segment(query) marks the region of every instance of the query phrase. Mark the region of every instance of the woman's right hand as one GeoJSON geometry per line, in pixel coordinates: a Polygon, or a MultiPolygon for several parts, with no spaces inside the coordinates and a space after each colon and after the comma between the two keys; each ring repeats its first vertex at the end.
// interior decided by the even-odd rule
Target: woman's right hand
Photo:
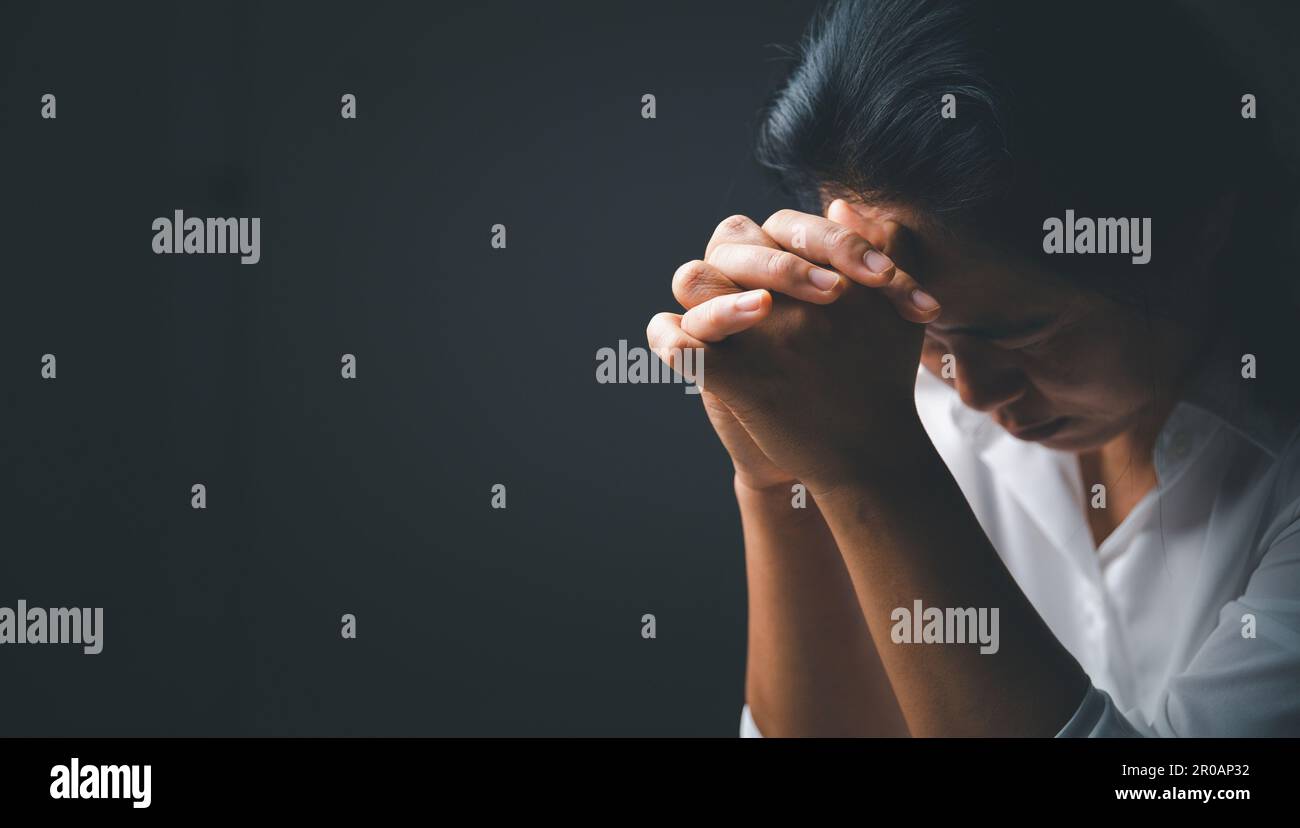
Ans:
{"type": "MultiPolygon", "coordinates": [[[[826,218],[785,209],[773,214],[762,226],[743,216],[732,216],[719,224],[707,246],[704,259],[685,263],[674,274],[672,285],[674,296],[687,311],[721,295],[754,291],[754,308],[722,326],[723,339],[758,323],[771,310],[770,298],[761,295],[766,288],[812,304],[830,304],[840,297],[846,285],[844,277],[884,292],[905,319],[916,322],[931,322],[938,312],[937,303],[927,308],[916,301],[917,284],[880,252],[899,236],[898,229],[837,199],[829,206],[826,218]],[[862,229],[862,235],[831,219],[837,217],[862,229]],[[830,265],[834,271],[817,266],[830,265]]],[[[704,389],[702,396],[707,415],[733,462],[738,482],[752,489],[788,488],[799,481],[770,460],[722,401],[704,389]]]]}
{"type": "Polygon", "coordinates": [[[732,459],[737,481],[748,488],[761,491],[779,487],[788,490],[798,481],[792,476],[776,466],[761,450],[723,402],[714,395],[706,391],[701,391],[705,410],[719,438],[732,459]]]}

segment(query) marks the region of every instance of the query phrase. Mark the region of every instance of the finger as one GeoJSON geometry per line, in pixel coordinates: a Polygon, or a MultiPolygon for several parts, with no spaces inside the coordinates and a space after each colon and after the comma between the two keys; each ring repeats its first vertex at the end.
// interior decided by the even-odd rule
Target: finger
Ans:
{"type": "Polygon", "coordinates": [[[702,366],[702,355],[705,344],[684,332],[681,327],[682,315],[664,312],[657,314],[653,317],[647,327],[647,339],[652,351],[676,372],[688,380],[696,381],[698,377],[686,375],[692,366],[702,366]],[[682,357],[689,351],[695,351],[696,356],[688,361],[682,357]]]}
{"type": "Polygon", "coordinates": [[[680,266],[673,276],[672,285],[673,295],[684,308],[689,309],[717,296],[740,292],[744,289],[731,280],[728,276],[715,267],[701,260],[693,260],[680,266]]]}
{"type": "Polygon", "coordinates": [[[761,229],[782,247],[814,262],[828,264],[849,278],[868,287],[879,287],[887,284],[892,277],[895,266],[893,261],[867,239],[843,224],[818,216],[784,208],[770,216],[761,229]]]}
{"type": "Polygon", "coordinates": [[[889,284],[881,288],[880,292],[886,296],[899,314],[910,321],[923,324],[931,322],[938,318],[941,309],[936,300],[920,288],[916,281],[904,271],[898,270],[889,284]]]}
{"type": "Polygon", "coordinates": [[[764,290],[755,290],[742,293],[716,297],[688,310],[681,318],[681,329],[687,334],[703,342],[717,342],[751,327],[767,316],[772,308],[771,294],[764,290]]]}
{"type": "MultiPolygon", "coordinates": [[[[925,323],[933,321],[940,315],[941,307],[936,299],[921,288],[913,277],[902,269],[896,269],[891,281],[881,289],[902,316],[914,322],[925,323]]],[[[873,233],[876,242],[902,261],[916,261],[910,251],[912,243],[909,231],[896,221],[887,220],[875,226],[880,229],[873,233]]]]}
{"type": "Polygon", "coordinates": [[[915,243],[906,227],[890,219],[876,220],[856,211],[842,199],[835,199],[828,208],[828,216],[838,223],[852,223],[862,237],[897,263],[889,280],[879,288],[903,318],[920,323],[934,322],[942,310],[934,297],[919,287],[915,279],[903,269],[916,262],[915,243]]]}
{"type": "Polygon", "coordinates": [[[778,244],[760,228],[758,224],[748,217],[741,215],[733,215],[719,223],[706,247],[704,258],[707,260],[709,255],[716,246],[726,243],[739,244],[748,244],[766,247],[779,248],[778,244]]]}
{"type": "Polygon", "coordinates": [[[706,263],[722,273],[740,288],[773,290],[810,303],[827,304],[836,300],[848,284],[839,274],[812,264],[791,252],[780,249],[744,244],[723,243],[714,247],[707,257],[706,263]]]}

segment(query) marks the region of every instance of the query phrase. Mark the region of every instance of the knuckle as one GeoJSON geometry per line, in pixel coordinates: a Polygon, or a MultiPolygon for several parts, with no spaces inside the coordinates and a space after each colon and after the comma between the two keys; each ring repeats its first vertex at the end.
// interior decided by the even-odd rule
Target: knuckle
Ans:
{"type": "Polygon", "coordinates": [[[717,227],[714,235],[720,237],[731,237],[744,235],[757,225],[749,217],[739,214],[735,214],[722,220],[717,227]]]}
{"type": "Polygon", "coordinates": [[[779,251],[771,254],[768,258],[766,264],[769,275],[776,279],[780,279],[793,277],[801,260],[792,254],[784,251],[779,251]]]}
{"type": "Polygon", "coordinates": [[[763,225],[764,230],[781,224],[792,219],[796,215],[796,211],[788,208],[782,208],[771,214],[763,225]]]}
{"type": "Polygon", "coordinates": [[[686,307],[693,307],[716,297],[736,292],[736,286],[722,273],[704,261],[695,260],[682,266],[674,276],[673,289],[674,297],[686,307]]]}
{"type": "Polygon", "coordinates": [[[695,296],[708,278],[708,265],[701,260],[691,260],[680,266],[674,274],[672,281],[672,290],[674,297],[682,302],[695,296]]]}
{"type": "Polygon", "coordinates": [[[846,250],[851,246],[856,238],[856,234],[842,225],[833,225],[826,230],[823,236],[823,243],[826,248],[833,252],[846,250]]]}

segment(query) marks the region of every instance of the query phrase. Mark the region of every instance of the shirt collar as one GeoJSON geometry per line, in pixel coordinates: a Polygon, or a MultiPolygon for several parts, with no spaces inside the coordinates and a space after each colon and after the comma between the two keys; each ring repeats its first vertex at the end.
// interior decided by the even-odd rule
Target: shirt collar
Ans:
{"type": "Polygon", "coordinates": [[[1069,554],[1088,539],[1088,529],[1081,506],[1084,496],[1077,466],[1072,455],[1013,438],[986,413],[967,407],[953,389],[948,388],[950,404],[949,412],[954,425],[967,441],[971,449],[996,477],[1023,505],[1026,513],[1055,548],[1065,553],[1090,579],[1095,575],[1085,553],[1069,554]]]}
{"type": "MultiPolygon", "coordinates": [[[[1216,345],[1201,359],[1186,388],[1181,401],[1175,405],[1156,439],[1153,458],[1160,489],[1167,489],[1189,468],[1222,428],[1274,456],[1282,449],[1294,424],[1283,415],[1261,403],[1253,380],[1242,376],[1244,354],[1234,341],[1216,345]]],[[[988,415],[967,407],[950,388],[950,419],[969,442],[970,447],[1023,504],[1043,532],[1060,550],[1092,550],[1091,537],[1081,506],[1087,499],[1074,455],[1013,438],[988,415]]],[[[1094,556],[1080,552],[1076,561],[1089,576],[1094,575],[1094,556]]]]}

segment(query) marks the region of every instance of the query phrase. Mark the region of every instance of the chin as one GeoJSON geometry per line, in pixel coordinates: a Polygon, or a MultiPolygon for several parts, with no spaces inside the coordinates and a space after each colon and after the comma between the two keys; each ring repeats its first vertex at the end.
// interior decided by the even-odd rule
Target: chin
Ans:
{"type": "Polygon", "coordinates": [[[1077,439],[1068,434],[1048,439],[1033,441],[1043,446],[1054,450],[1075,453],[1083,452],[1098,445],[1095,441],[1077,439]]]}
{"type": "Polygon", "coordinates": [[[1113,436],[1109,431],[1092,427],[1076,420],[1067,420],[1066,423],[1049,434],[1035,438],[1032,434],[1017,439],[1024,439],[1028,442],[1034,442],[1054,450],[1078,453],[1098,448],[1106,444],[1113,436]]]}

